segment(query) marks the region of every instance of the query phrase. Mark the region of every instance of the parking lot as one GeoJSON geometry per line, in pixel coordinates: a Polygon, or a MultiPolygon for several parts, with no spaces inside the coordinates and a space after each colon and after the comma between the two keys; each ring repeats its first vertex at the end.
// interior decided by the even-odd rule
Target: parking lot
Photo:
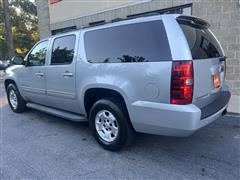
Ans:
{"type": "Polygon", "coordinates": [[[157,136],[142,134],[137,134],[134,144],[130,147],[120,152],[110,152],[102,149],[95,141],[91,135],[87,123],[75,123],[32,110],[22,114],[14,114],[10,109],[7,103],[6,97],[2,83],[0,83],[0,91],[1,95],[0,104],[0,120],[1,135],[0,154],[0,179],[217,179],[238,180],[240,177],[240,121],[238,116],[226,116],[221,118],[217,121],[188,138],[178,138],[157,136]]]}

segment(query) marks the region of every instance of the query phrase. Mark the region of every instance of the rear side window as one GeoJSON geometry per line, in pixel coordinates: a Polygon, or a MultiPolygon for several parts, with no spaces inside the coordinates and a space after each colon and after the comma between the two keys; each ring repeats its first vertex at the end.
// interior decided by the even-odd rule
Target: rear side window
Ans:
{"type": "Polygon", "coordinates": [[[53,65],[70,64],[71,64],[72,61],[74,56],[75,43],[76,39],[75,35],[68,35],[70,36],[65,36],[57,38],[54,41],[52,50],[51,63],[53,65]]]}
{"type": "Polygon", "coordinates": [[[211,31],[207,28],[206,28],[199,26],[193,25],[189,23],[178,21],[180,25],[180,26],[184,33],[188,42],[189,46],[190,47],[193,59],[206,59],[211,58],[222,57],[223,55],[222,49],[221,48],[218,42],[213,35],[211,31]]]}
{"type": "Polygon", "coordinates": [[[119,63],[142,62],[151,62],[166,61],[171,60],[171,55],[167,37],[164,26],[162,21],[154,21],[150,22],[141,23],[126,25],[109,28],[98,30],[90,31],[85,34],[85,47],[87,60],[92,63],[119,63]]]}

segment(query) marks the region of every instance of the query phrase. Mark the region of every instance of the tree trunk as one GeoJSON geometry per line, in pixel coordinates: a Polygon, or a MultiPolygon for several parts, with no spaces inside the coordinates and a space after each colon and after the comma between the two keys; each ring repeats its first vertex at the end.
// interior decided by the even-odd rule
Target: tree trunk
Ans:
{"type": "Polygon", "coordinates": [[[3,6],[4,20],[5,26],[6,42],[5,40],[7,47],[7,55],[8,57],[6,58],[11,59],[14,55],[15,54],[14,51],[13,40],[11,24],[10,15],[9,4],[8,0],[3,0],[3,6]]]}

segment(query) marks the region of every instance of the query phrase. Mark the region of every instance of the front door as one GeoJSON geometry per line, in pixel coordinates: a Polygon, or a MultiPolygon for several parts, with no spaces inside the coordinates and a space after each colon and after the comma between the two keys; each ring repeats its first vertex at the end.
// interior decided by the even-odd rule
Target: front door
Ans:
{"type": "Polygon", "coordinates": [[[76,35],[73,34],[71,35],[57,37],[53,39],[51,56],[49,64],[46,68],[46,72],[47,78],[46,82],[47,90],[47,96],[49,100],[49,106],[59,109],[74,112],[79,112],[79,110],[76,95],[76,76],[75,72],[76,58],[75,54],[76,42],[76,35]]]}
{"type": "Polygon", "coordinates": [[[45,63],[48,46],[48,41],[42,41],[35,45],[30,52],[26,58],[26,65],[24,69],[19,74],[20,78],[19,76],[20,89],[21,87],[23,97],[25,97],[28,101],[33,102],[40,104],[46,104],[46,74],[45,63]]]}

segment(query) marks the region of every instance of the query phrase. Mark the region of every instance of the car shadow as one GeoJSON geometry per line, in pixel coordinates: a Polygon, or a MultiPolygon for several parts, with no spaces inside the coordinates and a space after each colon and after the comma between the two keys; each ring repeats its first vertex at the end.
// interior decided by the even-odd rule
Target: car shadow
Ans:
{"type": "MultiPolygon", "coordinates": [[[[196,154],[204,145],[209,149],[214,149],[224,144],[222,141],[225,138],[221,128],[224,128],[218,122],[214,122],[214,123],[198,131],[192,135],[188,137],[169,137],[165,136],[155,135],[140,133],[135,133],[135,139],[132,145],[126,148],[118,153],[133,152],[145,152],[147,151],[151,154],[157,154],[161,151],[170,154],[172,153],[176,155],[177,154],[180,156],[187,156],[187,154],[192,153],[196,154]]],[[[22,119],[26,124],[28,120],[29,121],[34,121],[40,123],[45,123],[44,127],[48,124],[64,129],[72,134],[77,134],[81,133],[85,138],[93,138],[89,126],[89,122],[75,122],[71,121],[51,115],[35,110],[30,109],[23,113],[19,114],[12,113],[10,108],[7,104],[2,107],[3,109],[7,109],[3,111],[8,111],[7,114],[11,114],[13,117],[22,119]]],[[[210,152],[204,150],[205,154],[210,152]]],[[[226,127],[226,125],[223,126],[226,127]]]]}

